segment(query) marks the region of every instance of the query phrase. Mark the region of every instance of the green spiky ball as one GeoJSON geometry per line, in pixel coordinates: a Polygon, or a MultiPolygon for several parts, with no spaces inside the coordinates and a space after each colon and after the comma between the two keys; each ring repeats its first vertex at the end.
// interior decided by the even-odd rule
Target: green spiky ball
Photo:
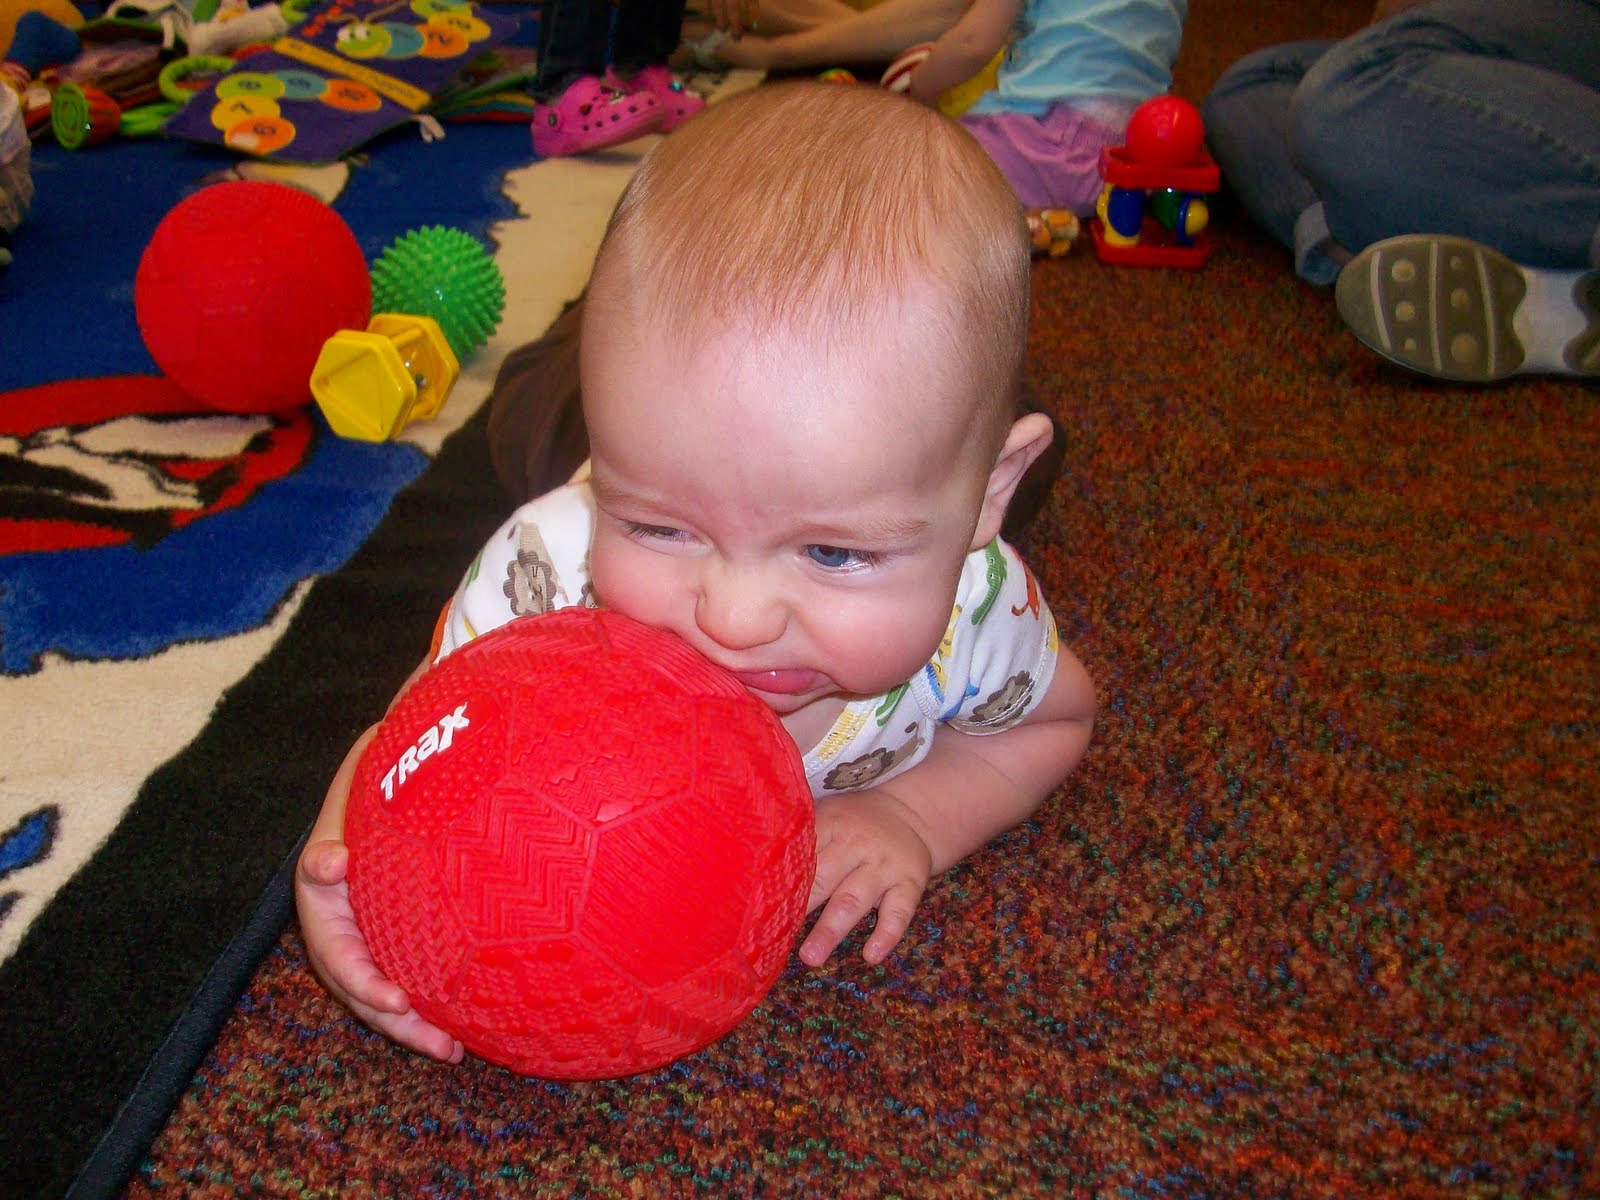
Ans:
{"type": "Polygon", "coordinates": [[[474,237],[458,229],[432,226],[410,230],[386,248],[371,269],[372,311],[428,316],[437,322],[458,361],[482,346],[498,325],[504,310],[505,293],[503,277],[493,260],[474,237]]]}

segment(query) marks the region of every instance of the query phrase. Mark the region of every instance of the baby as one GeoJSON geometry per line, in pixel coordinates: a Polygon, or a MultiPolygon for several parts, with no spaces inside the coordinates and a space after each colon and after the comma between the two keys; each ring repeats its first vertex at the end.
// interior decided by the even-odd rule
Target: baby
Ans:
{"type": "MultiPolygon", "coordinates": [[[[931,110],[878,89],[789,82],[764,86],[705,110],[647,154],[614,213],[592,273],[579,365],[591,460],[580,478],[521,507],[482,550],[439,622],[438,654],[520,614],[599,604],[673,632],[734,675],[777,714],[800,749],[816,802],[817,870],[809,904],[818,914],[798,953],[809,966],[821,965],[857,923],[875,911],[863,956],[880,963],[903,936],[930,879],[1029,816],[1078,763],[1090,739],[1095,694],[1083,666],[1062,644],[1033,577],[997,532],[1019,479],[1053,436],[1048,417],[1015,414],[1028,315],[1029,247],[1018,201],[971,135],[931,110]]],[[[350,915],[341,832],[349,779],[366,734],[337,773],[298,867],[297,899],[309,957],[330,990],[373,1027],[423,1053],[454,1062],[462,1046],[415,1014],[402,991],[378,972],[350,915]]]]}

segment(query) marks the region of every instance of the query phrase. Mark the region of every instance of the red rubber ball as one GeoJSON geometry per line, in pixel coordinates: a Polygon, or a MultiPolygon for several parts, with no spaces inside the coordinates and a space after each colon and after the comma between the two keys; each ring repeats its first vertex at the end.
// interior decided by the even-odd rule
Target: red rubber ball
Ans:
{"type": "Polygon", "coordinates": [[[1132,114],[1126,131],[1125,144],[1129,158],[1137,164],[1160,167],[1176,167],[1190,165],[1200,156],[1204,141],[1204,127],[1199,111],[1191,102],[1173,95],[1163,95],[1145,101],[1132,114]]]}
{"type": "Polygon", "coordinates": [[[216,410],[241,413],[273,411],[309,403],[311,374],[325,340],[340,329],[365,329],[370,317],[371,293],[368,266],[350,228],[330,206],[298,188],[266,181],[230,181],[211,185],[179,202],[159,223],[137,266],[134,292],[136,316],[144,344],[163,373],[194,399],[216,410]]]}
{"type": "Polygon", "coordinates": [[[609,611],[571,608],[518,620],[475,639],[434,665],[395,703],[357,765],[346,816],[350,902],[376,962],[427,1020],[455,1035],[472,1053],[522,1074],[554,1079],[605,1079],[655,1069],[702,1048],[735,1027],[766,995],[788,958],[805,911],[815,863],[813,808],[797,749],[773,713],[730,676],[675,637],[609,611]]]}

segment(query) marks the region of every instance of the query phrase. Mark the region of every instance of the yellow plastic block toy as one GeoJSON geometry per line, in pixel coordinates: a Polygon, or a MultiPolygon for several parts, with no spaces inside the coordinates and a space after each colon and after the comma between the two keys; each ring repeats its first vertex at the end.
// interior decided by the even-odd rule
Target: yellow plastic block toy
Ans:
{"type": "Polygon", "coordinates": [[[411,421],[430,418],[438,412],[460,372],[459,363],[437,322],[427,316],[384,313],[373,315],[366,331],[342,330],[325,342],[312,373],[311,392],[333,431],[343,437],[374,442],[388,440],[411,421]]]}

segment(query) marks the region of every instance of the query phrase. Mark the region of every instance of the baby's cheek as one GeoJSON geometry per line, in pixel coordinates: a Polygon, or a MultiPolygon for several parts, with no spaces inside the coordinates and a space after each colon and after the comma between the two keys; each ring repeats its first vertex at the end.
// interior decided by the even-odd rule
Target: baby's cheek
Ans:
{"type": "Polygon", "coordinates": [[[948,623],[948,607],[941,616],[931,617],[927,599],[888,595],[845,606],[831,605],[822,616],[816,640],[829,646],[829,658],[838,665],[835,680],[852,693],[870,695],[889,691],[913,677],[936,655],[948,623]]]}
{"type": "Polygon", "coordinates": [[[640,547],[620,537],[597,534],[591,550],[590,563],[591,584],[599,606],[618,611],[648,624],[657,624],[649,610],[649,601],[653,593],[661,591],[659,585],[652,587],[648,560],[660,556],[650,555],[640,547]]]}
{"type": "Polygon", "coordinates": [[[700,645],[695,616],[697,588],[694,560],[681,555],[658,552],[630,541],[626,541],[604,560],[592,561],[591,578],[599,605],[624,614],[644,624],[676,634],[693,645],[700,645]]]}

